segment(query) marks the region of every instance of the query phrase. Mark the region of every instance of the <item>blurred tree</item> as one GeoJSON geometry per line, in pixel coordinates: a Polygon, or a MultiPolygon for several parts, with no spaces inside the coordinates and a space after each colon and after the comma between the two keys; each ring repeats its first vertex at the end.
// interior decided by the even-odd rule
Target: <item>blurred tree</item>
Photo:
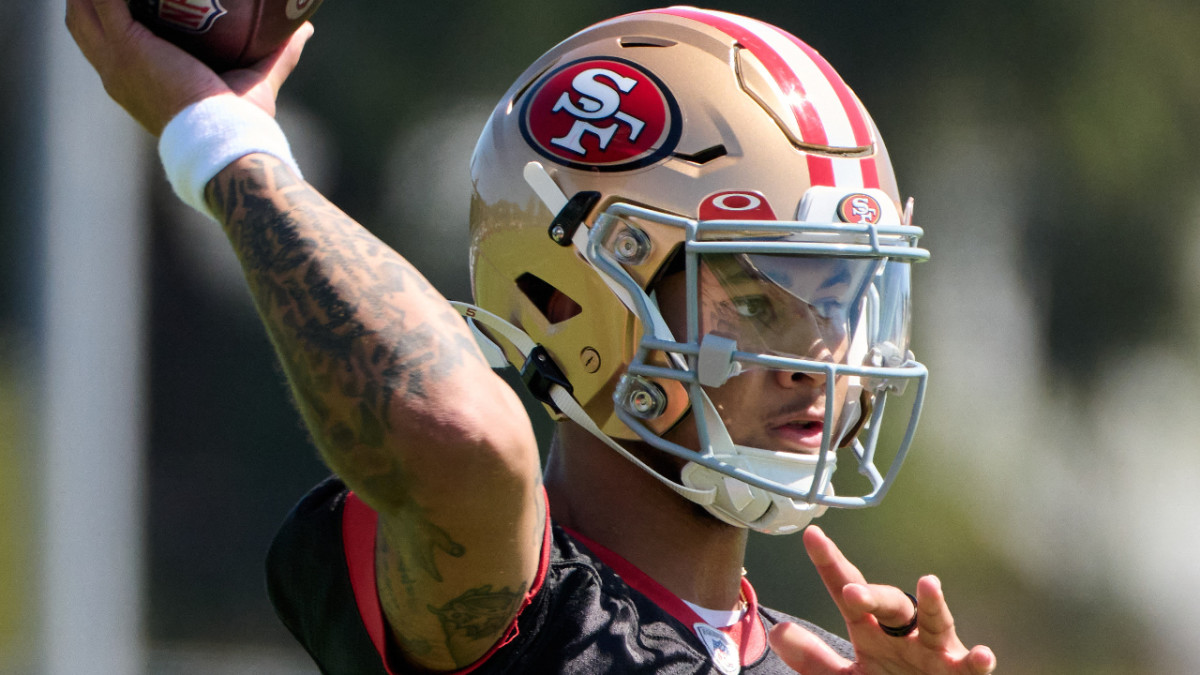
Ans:
{"type": "Polygon", "coordinates": [[[1194,187],[1200,174],[1194,158],[1200,146],[1195,129],[1200,121],[1200,99],[1194,74],[1200,64],[1200,48],[1193,37],[1200,26],[1200,6],[1179,0],[1130,3],[1111,0],[1096,2],[947,3],[938,22],[923,36],[942,57],[921,62],[921,71],[949,79],[976,122],[1031,135],[1033,174],[1028,178],[1035,214],[1021,225],[1028,272],[1038,291],[1044,328],[1054,367],[1083,389],[1096,384],[1104,360],[1126,353],[1138,342],[1164,340],[1181,328],[1171,276],[1180,261],[1180,243],[1197,206],[1194,187]]]}
{"type": "Polygon", "coordinates": [[[35,655],[32,643],[35,636],[31,616],[36,599],[32,595],[36,578],[34,567],[36,514],[30,506],[34,459],[30,451],[34,431],[28,423],[33,405],[29,348],[36,338],[28,326],[38,307],[35,232],[29,227],[37,208],[37,179],[45,163],[37,149],[38,97],[26,95],[36,87],[36,67],[44,41],[38,22],[41,13],[9,3],[0,4],[0,112],[0,129],[5,130],[0,145],[0,673],[28,668],[35,655]]]}

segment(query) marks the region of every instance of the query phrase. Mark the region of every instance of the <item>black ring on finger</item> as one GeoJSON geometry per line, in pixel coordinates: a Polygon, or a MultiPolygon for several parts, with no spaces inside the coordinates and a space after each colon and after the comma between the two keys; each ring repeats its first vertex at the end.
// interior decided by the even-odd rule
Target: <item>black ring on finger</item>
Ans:
{"type": "Polygon", "coordinates": [[[880,624],[879,626],[885,634],[895,637],[904,637],[910,634],[917,628],[919,615],[917,611],[918,603],[915,596],[906,592],[905,595],[909,598],[912,603],[914,612],[912,619],[906,624],[900,627],[896,627],[880,624]]]}

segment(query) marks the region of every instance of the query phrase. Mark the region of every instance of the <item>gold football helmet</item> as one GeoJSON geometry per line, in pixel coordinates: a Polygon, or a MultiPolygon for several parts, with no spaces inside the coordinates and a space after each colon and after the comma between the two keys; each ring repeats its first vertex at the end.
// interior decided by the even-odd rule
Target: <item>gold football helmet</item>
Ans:
{"type": "Polygon", "coordinates": [[[877,503],[891,483],[912,439],[927,374],[908,349],[910,263],[927,259],[908,205],[902,208],[890,160],[873,122],[855,95],[816,50],[780,29],[749,18],[684,6],[631,13],[587,28],[550,50],[521,75],[500,101],[483,131],[472,160],[471,271],[476,307],[463,306],[486,350],[516,366],[553,415],[570,417],[668,485],[728,523],[774,533],[796,532],[827,506],[860,507],[877,503]],[[917,383],[885,474],[874,466],[887,393],[902,391],[909,379],[917,383]],[[784,404],[768,395],[728,394],[766,374],[785,387],[804,381],[815,391],[805,403],[784,404]],[[861,494],[834,494],[832,478],[839,450],[852,453],[867,483],[861,494]],[[639,441],[682,460],[680,475],[663,475],[627,452],[625,441],[639,441]],[[750,446],[741,437],[733,410],[767,419],[767,441],[750,446]]]}

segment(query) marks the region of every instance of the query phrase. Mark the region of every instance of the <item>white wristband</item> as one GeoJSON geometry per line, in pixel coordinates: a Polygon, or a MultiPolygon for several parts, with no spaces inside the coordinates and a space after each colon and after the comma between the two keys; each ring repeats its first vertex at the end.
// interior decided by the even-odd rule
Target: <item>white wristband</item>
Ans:
{"type": "Polygon", "coordinates": [[[292,155],[288,141],[275,119],[255,105],[229,93],[204,99],[185,108],[166,125],[159,140],[158,151],[169,181],[177,195],[190,206],[215,219],[204,199],[206,186],[218,172],[240,157],[257,152],[269,154],[285,162],[300,175],[300,171],[292,155]]]}

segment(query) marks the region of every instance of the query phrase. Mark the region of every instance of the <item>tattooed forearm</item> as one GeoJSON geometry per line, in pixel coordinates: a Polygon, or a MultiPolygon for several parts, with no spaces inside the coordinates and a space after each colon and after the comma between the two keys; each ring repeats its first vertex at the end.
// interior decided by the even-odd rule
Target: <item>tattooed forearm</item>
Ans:
{"type": "Polygon", "coordinates": [[[279,162],[270,157],[254,155],[225,170],[210,185],[209,199],[214,211],[223,215],[228,236],[244,266],[247,280],[308,423],[323,450],[364,452],[383,443],[391,420],[390,407],[395,402],[416,406],[467,362],[483,364],[479,352],[456,318],[443,310],[444,300],[406,261],[331,204],[279,162]]]}

